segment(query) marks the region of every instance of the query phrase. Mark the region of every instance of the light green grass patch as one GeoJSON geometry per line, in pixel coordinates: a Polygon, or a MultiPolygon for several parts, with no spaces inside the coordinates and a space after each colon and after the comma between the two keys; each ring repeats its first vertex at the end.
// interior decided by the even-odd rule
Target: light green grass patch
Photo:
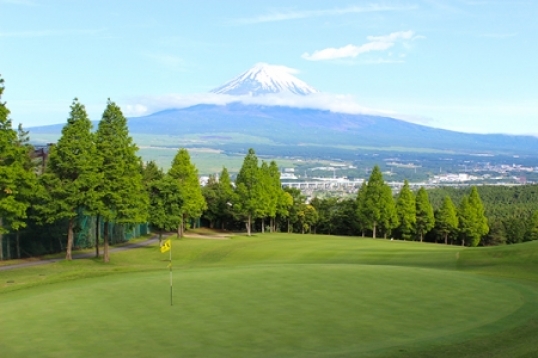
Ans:
{"type": "Polygon", "coordinates": [[[534,340],[538,319],[537,243],[495,248],[466,248],[408,242],[306,235],[273,234],[250,237],[238,236],[228,240],[173,239],[174,305],[170,306],[167,254],[161,254],[156,246],[115,253],[110,265],[94,260],[79,260],[0,273],[0,352],[8,357],[48,356],[211,357],[358,357],[503,357],[532,356],[537,350],[534,340]]]}
{"type": "Polygon", "coordinates": [[[167,271],[100,277],[58,284],[53,287],[42,286],[26,291],[19,291],[3,297],[1,313],[4,328],[20,326],[20,322],[31,322],[22,335],[15,329],[6,330],[1,337],[10,344],[2,350],[12,356],[59,356],[84,356],[105,355],[113,351],[128,356],[138,356],[142,353],[164,355],[176,352],[186,356],[278,356],[308,352],[315,354],[343,351],[358,354],[416,341],[441,337],[480,327],[510,314],[521,306],[517,291],[511,287],[455,272],[442,272],[426,269],[355,265],[313,265],[254,266],[187,270],[175,272],[175,305],[170,307],[167,271]],[[37,344],[24,344],[30,335],[37,344]],[[467,297],[464,305],[458,304],[462,297],[467,297]],[[101,331],[101,335],[91,334],[101,331]]]}

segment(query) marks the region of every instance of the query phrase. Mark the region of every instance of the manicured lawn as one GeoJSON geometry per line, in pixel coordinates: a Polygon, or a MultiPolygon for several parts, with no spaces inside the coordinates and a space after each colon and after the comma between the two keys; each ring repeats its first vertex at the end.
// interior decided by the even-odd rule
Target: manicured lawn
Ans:
{"type": "Polygon", "coordinates": [[[173,240],[174,274],[174,305],[170,306],[167,254],[161,254],[155,246],[113,254],[111,265],[94,260],[82,260],[0,272],[0,352],[7,357],[47,356],[206,357],[307,357],[320,356],[353,357],[497,357],[533,356],[538,350],[534,340],[538,318],[538,276],[535,258],[538,246],[533,243],[507,247],[475,249],[428,244],[353,238],[301,235],[265,235],[254,237],[236,237],[230,240],[173,240]]]}

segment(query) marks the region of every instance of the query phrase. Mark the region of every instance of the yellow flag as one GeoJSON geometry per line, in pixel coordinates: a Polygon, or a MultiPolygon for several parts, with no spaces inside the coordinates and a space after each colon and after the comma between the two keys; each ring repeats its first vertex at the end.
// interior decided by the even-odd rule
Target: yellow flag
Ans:
{"type": "Polygon", "coordinates": [[[165,253],[171,249],[171,239],[169,239],[164,242],[164,243],[160,248],[161,253],[165,253]]]}

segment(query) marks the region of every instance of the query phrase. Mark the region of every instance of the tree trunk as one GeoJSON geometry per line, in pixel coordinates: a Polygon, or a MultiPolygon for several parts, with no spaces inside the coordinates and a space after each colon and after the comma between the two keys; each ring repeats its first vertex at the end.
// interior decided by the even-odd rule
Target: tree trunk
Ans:
{"type": "Polygon", "coordinates": [[[104,222],[103,243],[103,260],[106,264],[110,261],[109,252],[109,224],[108,222],[104,222]]]}
{"type": "Polygon", "coordinates": [[[74,218],[69,218],[68,227],[67,243],[66,252],[66,260],[72,260],[72,248],[73,244],[74,234],[73,229],[74,231],[74,218]]]}
{"type": "Polygon", "coordinates": [[[96,222],[95,241],[95,257],[98,258],[99,256],[99,241],[100,231],[100,227],[99,223],[100,219],[99,215],[98,214],[96,218],[96,222]]]}
{"type": "Polygon", "coordinates": [[[6,239],[6,256],[7,260],[10,260],[11,258],[11,254],[10,241],[8,236],[6,239]]]}
{"type": "Polygon", "coordinates": [[[287,232],[290,233],[290,221],[288,217],[287,224],[287,232]]]}
{"type": "Polygon", "coordinates": [[[376,224],[378,223],[374,222],[373,225],[373,237],[375,240],[376,236],[376,224]]]}
{"type": "Polygon", "coordinates": [[[445,233],[445,245],[448,245],[448,233],[445,233]]]}
{"type": "Polygon", "coordinates": [[[261,221],[261,228],[262,234],[265,233],[265,220],[262,216],[261,221]]]}
{"type": "Polygon", "coordinates": [[[178,228],[178,238],[183,238],[184,234],[184,226],[185,218],[186,217],[182,216],[178,228]]]}
{"type": "Polygon", "coordinates": [[[212,229],[214,228],[214,225],[213,220],[210,220],[209,223],[209,228],[212,229]]]}
{"type": "Polygon", "coordinates": [[[460,246],[465,246],[465,239],[462,239],[462,245],[460,246]]]}
{"type": "Polygon", "coordinates": [[[423,234],[421,231],[420,236],[420,242],[423,242],[423,234]]]}
{"type": "Polygon", "coordinates": [[[17,257],[19,260],[21,256],[20,253],[20,233],[18,230],[16,233],[16,245],[17,257]]]}
{"type": "Polygon", "coordinates": [[[248,217],[248,219],[246,223],[247,235],[250,236],[251,236],[251,214],[249,214],[248,217]]]}

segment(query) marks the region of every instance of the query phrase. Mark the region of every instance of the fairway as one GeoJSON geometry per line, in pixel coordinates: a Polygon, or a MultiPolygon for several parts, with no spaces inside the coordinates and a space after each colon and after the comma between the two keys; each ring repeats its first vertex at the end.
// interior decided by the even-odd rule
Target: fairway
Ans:
{"type": "MultiPolygon", "coordinates": [[[[512,260],[517,253],[505,249],[467,249],[428,244],[294,235],[265,235],[255,238],[238,237],[231,240],[183,240],[174,242],[174,305],[170,306],[168,273],[163,256],[153,247],[113,254],[111,266],[91,260],[1,272],[2,284],[11,276],[15,282],[26,282],[27,288],[4,285],[0,298],[0,350],[5,357],[50,356],[130,356],[238,357],[335,356],[341,357],[504,356],[510,351],[515,356],[533,353],[537,348],[525,342],[524,329],[537,316],[538,292],[530,277],[519,277],[512,260]],[[512,279],[494,274],[494,267],[510,264],[512,279]],[[497,340],[504,338],[510,340],[515,331],[521,341],[511,341],[508,347],[497,340]],[[51,283],[46,285],[34,279],[45,272],[51,283]],[[497,265],[483,261],[494,256],[497,265]]],[[[527,250],[535,250],[536,245],[526,245],[527,250]]]]}

